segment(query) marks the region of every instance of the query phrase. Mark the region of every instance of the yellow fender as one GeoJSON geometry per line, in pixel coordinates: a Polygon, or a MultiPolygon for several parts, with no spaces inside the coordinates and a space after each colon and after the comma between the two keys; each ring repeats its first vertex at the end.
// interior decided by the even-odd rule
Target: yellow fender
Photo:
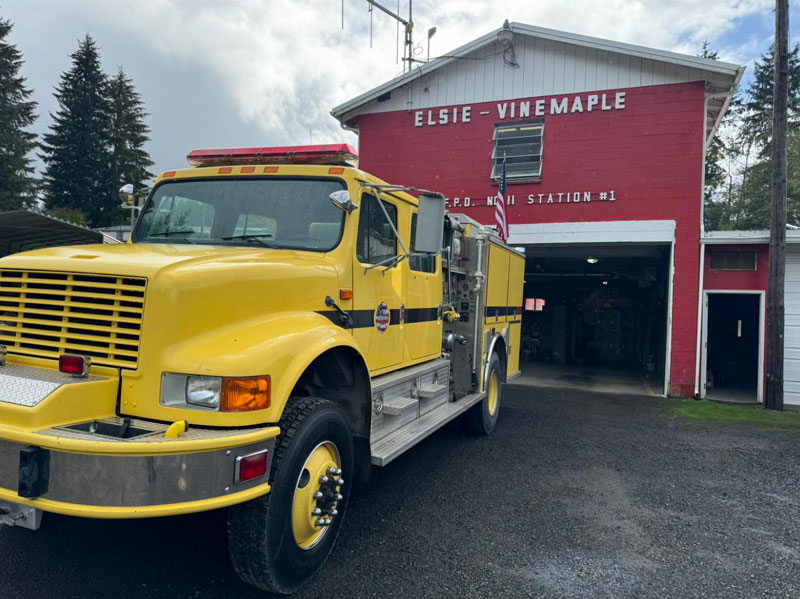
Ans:
{"type": "MultiPolygon", "coordinates": [[[[266,410],[225,414],[224,426],[244,426],[278,421],[291,392],[303,372],[323,353],[337,347],[352,348],[359,356],[363,355],[349,331],[332,323],[328,318],[314,312],[299,311],[274,313],[261,319],[242,322],[166,347],[158,360],[164,366],[158,370],[200,375],[240,377],[262,375],[271,376],[271,406],[266,410]]],[[[179,421],[187,418],[186,410],[159,406],[157,393],[146,410],[153,419],[179,421]]],[[[196,410],[191,413],[191,425],[219,425],[221,421],[219,413],[196,410]]],[[[143,368],[135,387],[157,389],[160,381],[146,380],[161,374],[143,368]]],[[[144,405],[140,404],[138,414],[145,417],[144,405]]]]}

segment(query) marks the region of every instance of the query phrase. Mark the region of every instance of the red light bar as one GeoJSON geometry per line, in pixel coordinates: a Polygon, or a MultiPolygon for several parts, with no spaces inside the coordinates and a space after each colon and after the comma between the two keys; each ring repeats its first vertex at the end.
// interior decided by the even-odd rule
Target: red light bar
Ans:
{"type": "Polygon", "coordinates": [[[357,150],[348,144],[327,144],[321,145],[219,149],[193,150],[186,156],[190,166],[197,167],[228,165],[299,164],[356,166],[358,158],[357,150]]]}

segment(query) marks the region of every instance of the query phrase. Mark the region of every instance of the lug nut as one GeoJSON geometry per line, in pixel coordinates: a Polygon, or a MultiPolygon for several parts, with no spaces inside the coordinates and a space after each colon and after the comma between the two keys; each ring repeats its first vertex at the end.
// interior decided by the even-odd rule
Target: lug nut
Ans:
{"type": "Polygon", "coordinates": [[[335,496],[335,500],[337,501],[341,501],[343,499],[343,495],[341,494],[336,494],[335,496]]]}
{"type": "Polygon", "coordinates": [[[334,467],[328,467],[326,472],[328,473],[326,474],[330,474],[334,475],[337,474],[337,469],[334,467]]]}
{"type": "Polygon", "coordinates": [[[338,511],[336,509],[332,509],[330,512],[331,517],[332,516],[334,516],[338,515],[338,511]]]}
{"type": "Polygon", "coordinates": [[[319,480],[319,482],[323,484],[329,482],[329,477],[325,475],[322,475],[319,480]]]}
{"type": "Polygon", "coordinates": [[[322,511],[320,508],[316,507],[312,509],[312,515],[314,516],[318,516],[322,515],[322,511]]]}
{"type": "Polygon", "coordinates": [[[338,476],[342,474],[342,470],[340,469],[336,469],[334,473],[334,474],[338,476]]]}
{"type": "Polygon", "coordinates": [[[320,499],[323,497],[323,493],[319,491],[315,491],[312,495],[314,499],[320,499]]]}
{"type": "Polygon", "coordinates": [[[345,482],[344,479],[340,478],[337,479],[336,484],[340,486],[344,485],[345,482]]]}

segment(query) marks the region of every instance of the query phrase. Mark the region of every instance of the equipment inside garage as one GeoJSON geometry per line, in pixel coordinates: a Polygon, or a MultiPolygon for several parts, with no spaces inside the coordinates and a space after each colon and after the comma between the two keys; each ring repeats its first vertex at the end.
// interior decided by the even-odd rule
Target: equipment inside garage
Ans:
{"type": "Polygon", "coordinates": [[[599,247],[593,246],[571,247],[527,247],[522,330],[522,358],[534,367],[538,364],[569,368],[573,366],[575,371],[616,371],[634,373],[637,377],[643,374],[655,381],[662,380],[665,366],[669,246],[599,247]]]}

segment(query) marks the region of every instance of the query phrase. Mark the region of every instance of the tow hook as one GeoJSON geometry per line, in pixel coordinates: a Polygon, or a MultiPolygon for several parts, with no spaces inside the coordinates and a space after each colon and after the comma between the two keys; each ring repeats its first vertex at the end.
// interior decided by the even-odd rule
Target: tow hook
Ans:
{"type": "Polygon", "coordinates": [[[38,530],[41,524],[42,515],[42,511],[38,509],[6,502],[0,500],[0,526],[16,526],[33,530],[38,530]]]}

